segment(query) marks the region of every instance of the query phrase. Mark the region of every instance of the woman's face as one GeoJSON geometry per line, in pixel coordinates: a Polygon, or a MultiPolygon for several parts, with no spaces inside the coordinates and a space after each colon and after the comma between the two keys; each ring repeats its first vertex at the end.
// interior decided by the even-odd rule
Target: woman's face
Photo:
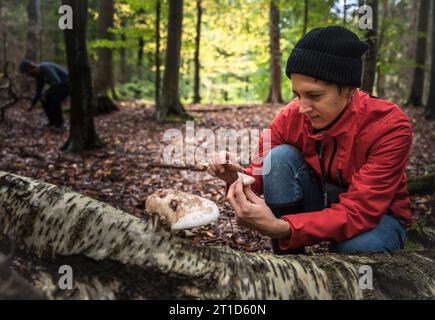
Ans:
{"type": "Polygon", "coordinates": [[[299,112],[305,115],[311,123],[312,127],[318,129],[322,129],[332,122],[344,109],[350,101],[352,96],[356,89],[347,87],[342,89],[341,93],[336,85],[330,84],[314,78],[300,74],[292,74],[291,77],[293,94],[299,99],[299,112]]]}

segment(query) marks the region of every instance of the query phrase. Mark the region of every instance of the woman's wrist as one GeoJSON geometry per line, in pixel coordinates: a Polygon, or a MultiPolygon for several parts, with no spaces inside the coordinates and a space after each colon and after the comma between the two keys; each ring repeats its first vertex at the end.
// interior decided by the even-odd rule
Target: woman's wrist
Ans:
{"type": "Polygon", "coordinates": [[[274,231],[271,237],[275,239],[290,240],[291,236],[291,228],[288,222],[283,219],[277,218],[275,220],[275,224],[274,231]]]}

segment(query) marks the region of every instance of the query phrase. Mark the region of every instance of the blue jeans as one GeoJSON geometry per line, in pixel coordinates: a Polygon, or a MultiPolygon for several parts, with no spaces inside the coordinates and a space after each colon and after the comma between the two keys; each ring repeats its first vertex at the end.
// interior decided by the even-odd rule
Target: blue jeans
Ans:
{"type": "MultiPolygon", "coordinates": [[[[303,156],[298,149],[290,145],[280,145],[273,148],[266,157],[270,157],[271,168],[268,174],[263,174],[263,186],[265,202],[269,205],[276,205],[292,203],[301,200],[303,204],[303,212],[309,212],[323,210],[323,205],[321,187],[317,180],[314,172],[311,168],[305,161],[303,156]]],[[[405,240],[405,229],[399,221],[390,214],[384,214],[379,224],[373,229],[358,235],[350,239],[337,243],[331,243],[330,248],[330,252],[349,253],[378,252],[390,252],[402,248],[405,240]]]]}

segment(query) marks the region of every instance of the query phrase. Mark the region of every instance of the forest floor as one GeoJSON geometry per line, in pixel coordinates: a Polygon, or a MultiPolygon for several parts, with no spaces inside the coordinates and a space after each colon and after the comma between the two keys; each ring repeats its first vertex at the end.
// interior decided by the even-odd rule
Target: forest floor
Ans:
{"type": "MultiPolygon", "coordinates": [[[[68,138],[68,131],[57,133],[43,127],[47,120],[40,106],[31,112],[26,111],[27,105],[20,103],[7,111],[5,120],[0,126],[0,170],[29,177],[62,186],[67,186],[75,191],[104,202],[139,217],[143,217],[145,200],[148,195],[161,188],[173,188],[202,196],[216,202],[222,212],[218,221],[207,226],[176,233],[181,237],[190,239],[193,243],[209,245],[227,245],[235,249],[252,252],[270,251],[270,239],[236,224],[233,210],[224,200],[225,187],[224,183],[205,172],[201,166],[190,168],[174,168],[160,167],[163,135],[167,129],[176,128],[184,131],[185,123],[157,123],[152,119],[153,109],[138,102],[122,102],[120,111],[95,118],[97,132],[105,144],[106,148],[81,155],[68,154],[58,150],[68,138]]],[[[186,107],[196,119],[195,130],[205,128],[215,131],[221,128],[238,130],[244,128],[264,129],[283,106],[263,104],[226,106],[220,105],[190,105],[186,107]],[[199,108],[208,112],[196,112],[199,108]]],[[[434,171],[435,121],[424,120],[422,109],[412,108],[403,108],[413,122],[413,146],[407,167],[408,177],[418,176],[434,171]]],[[[416,221],[422,221],[434,212],[435,193],[412,196],[412,211],[416,221]]],[[[308,252],[312,254],[325,250],[326,245],[309,248],[308,252]]],[[[65,117],[69,118],[68,112],[64,112],[65,117]]]]}

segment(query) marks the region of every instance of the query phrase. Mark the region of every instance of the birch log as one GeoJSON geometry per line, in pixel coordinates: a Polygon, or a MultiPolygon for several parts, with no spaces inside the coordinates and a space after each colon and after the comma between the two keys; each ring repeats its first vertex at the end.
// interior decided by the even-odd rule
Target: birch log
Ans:
{"type": "Polygon", "coordinates": [[[180,239],[160,228],[155,215],[140,219],[106,204],[76,193],[69,189],[0,171],[0,240],[14,242],[18,249],[17,253],[31,271],[23,275],[31,284],[52,299],[146,299],[153,298],[170,299],[174,298],[225,299],[433,299],[435,295],[435,250],[430,249],[416,252],[402,252],[391,254],[349,255],[327,254],[308,256],[276,256],[272,254],[239,252],[226,247],[197,246],[186,240],[180,239]],[[60,290],[58,286],[59,276],[58,270],[61,265],[70,265],[73,271],[74,283],[72,290],[60,290]],[[360,268],[363,264],[370,266],[373,272],[373,289],[364,289],[360,284],[363,275],[360,268]]]}

